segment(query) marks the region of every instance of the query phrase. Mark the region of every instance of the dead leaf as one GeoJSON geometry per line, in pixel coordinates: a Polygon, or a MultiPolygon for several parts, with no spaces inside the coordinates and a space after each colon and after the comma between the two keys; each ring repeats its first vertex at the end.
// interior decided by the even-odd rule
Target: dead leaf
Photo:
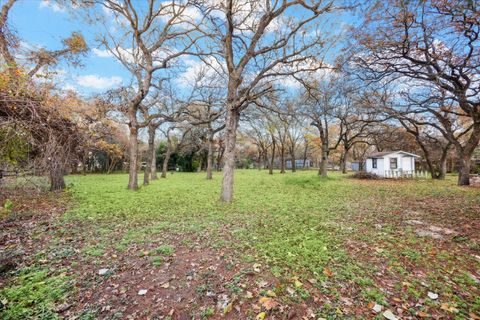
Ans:
{"type": "Polygon", "coordinates": [[[223,311],[225,315],[226,314],[227,314],[232,311],[233,307],[233,301],[231,302],[225,307],[223,311]]]}
{"type": "Polygon", "coordinates": [[[264,320],[266,317],[266,313],[264,312],[262,312],[258,314],[257,313],[256,320],[264,320]]]}
{"type": "Polygon", "coordinates": [[[474,320],[480,320],[480,316],[477,315],[472,312],[473,313],[469,313],[470,318],[474,320]]]}
{"type": "Polygon", "coordinates": [[[422,311],[418,311],[417,313],[417,317],[418,316],[422,318],[427,318],[431,316],[429,314],[422,311]]]}
{"type": "Polygon", "coordinates": [[[170,285],[169,282],[167,282],[163,284],[162,283],[161,287],[167,289],[165,288],[169,288],[170,285]]]}
{"type": "Polygon", "coordinates": [[[333,277],[334,274],[331,269],[327,268],[324,268],[323,272],[325,276],[326,275],[328,277],[333,277]]]}
{"type": "Polygon", "coordinates": [[[266,293],[267,296],[270,297],[276,297],[276,293],[274,291],[270,290],[269,289],[266,293]]]}
{"type": "Polygon", "coordinates": [[[267,297],[263,297],[259,299],[259,303],[268,311],[276,307],[278,304],[274,299],[267,297]]]}
{"type": "Polygon", "coordinates": [[[457,313],[459,311],[456,307],[452,306],[451,306],[447,303],[442,303],[441,305],[441,309],[452,313],[457,313]]]}

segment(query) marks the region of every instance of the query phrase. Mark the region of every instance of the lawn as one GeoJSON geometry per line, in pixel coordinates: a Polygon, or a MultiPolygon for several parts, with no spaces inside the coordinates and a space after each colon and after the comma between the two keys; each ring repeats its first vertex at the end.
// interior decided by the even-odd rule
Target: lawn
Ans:
{"type": "Polygon", "coordinates": [[[197,319],[226,317],[233,319],[298,319],[307,318],[344,319],[387,318],[391,312],[398,318],[480,318],[480,189],[456,187],[453,175],[445,181],[417,180],[413,181],[363,181],[333,172],[328,179],[319,178],[314,171],[268,175],[266,171],[238,170],[235,177],[235,199],[232,205],[219,204],[220,173],[216,173],[213,181],[206,180],[203,173],[173,173],[137,191],[126,190],[127,174],[68,176],[68,191],[64,194],[13,198],[14,212],[2,222],[2,251],[23,252],[20,261],[13,269],[0,275],[0,316],[4,319],[71,317],[82,319],[197,319]]]}

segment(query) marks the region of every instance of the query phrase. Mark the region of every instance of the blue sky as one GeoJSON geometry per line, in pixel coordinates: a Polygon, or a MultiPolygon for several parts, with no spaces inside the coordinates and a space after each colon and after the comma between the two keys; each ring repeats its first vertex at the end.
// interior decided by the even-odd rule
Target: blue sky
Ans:
{"type": "MultiPolygon", "coordinates": [[[[106,51],[99,51],[96,47],[95,36],[103,30],[86,23],[80,17],[74,17],[64,8],[59,7],[55,2],[47,0],[20,0],[11,10],[9,18],[10,24],[17,32],[20,39],[28,45],[39,46],[54,50],[62,46],[61,39],[68,37],[72,32],[77,31],[82,33],[86,40],[90,50],[86,56],[82,58],[82,67],[69,66],[63,63],[57,66],[58,72],[56,82],[61,89],[74,89],[80,93],[86,95],[104,92],[105,90],[129,83],[131,78],[128,72],[114,58],[99,54],[106,51]]],[[[349,14],[336,17],[333,24],[339,26],[347,22],[352,22],[352,18],[349,14]]],[[[5,0],[0,0],[1,4],[5,0]]]]}
{"type": "MultiPolygon", "coordinates": [[[[73,31],[80,31],[84,36],[91,50],[89,52],[82,60],[83,67],[73,67],[61,64],[56,68],[60,70],[59,76],[63,80],[59,87],[68,88],[74,88],[81,93],[89,95],[93,93],[102,92],[112,87],[108,84],[117,85],[122,81],[129,82],[129,76],[122,66],[113,59],[109,57],[101,57],[97,55],[92,51],[95,47],[95,35],[97,31],[91,26],[79,19],[73,19],[69,13],[52,2],[39,0],[22,0],[15,4],[10,13],[9,18],[10,24],[16,31],[21,40],[31,45],[38,46],[42,46],[48,49],[57,49],[62,46],[61,39],[68,37],[73,31]]],[[[0,0],[0,4],[5,1],[0,0]]]]}

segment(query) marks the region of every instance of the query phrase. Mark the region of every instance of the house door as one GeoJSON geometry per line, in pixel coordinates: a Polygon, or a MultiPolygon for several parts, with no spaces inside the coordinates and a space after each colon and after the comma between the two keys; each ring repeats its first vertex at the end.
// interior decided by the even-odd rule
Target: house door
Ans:
{"type": "Polygon", "coordinates": [[[407,172],[405,171],[410,171],[412,170],[411,166],[411,162],[412,158],[408,157],[403,157],[402,160],[402,165],[401,167],[402,171],[407,172]]]}

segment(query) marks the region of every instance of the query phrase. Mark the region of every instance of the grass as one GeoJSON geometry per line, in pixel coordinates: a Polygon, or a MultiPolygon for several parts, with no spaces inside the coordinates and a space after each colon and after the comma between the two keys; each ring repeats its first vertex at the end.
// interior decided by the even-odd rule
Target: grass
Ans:
{"type": "Polygon", "coordinates": [[[26,319],[60,319],[56,312],[55,305],[65,300],[68,294],[73,288],[69,278],[65,274],[59,273],[51,273],[48,269],[35,268],[27,268],[20,270],[17,274],[17,280],[15,284],[0,290],[0,296],[2,299],[2,305],[5,305],[5,309],[1,314],[3,319],[7,320],[26,319]]]}
{"type": "MultiPolygon", "coordinates": [[[[240,252],[254,252],[257,257],[272,267],[279,266],[300,272],[306,270],[318,274],[329,264],[347,260],[345,252],[341,249],[338,235],[345,232],[340,224],[333,222],[344,212],[349,211],[354,203],[348,200],[362,188],[338,175],[328,179],[320,179],[312,172],[300,172],[295,175],[282,176],[278,175],[270,176],[253,171],[238,171],[236,177],[236,190],[234,203],[230,206],[219,203],[219,176],[213,181],[206,181],[201,174],[177,173],[134,192],[125,189],[125,175],[109,175],[71,176],[68,181],[73,185],[71,192],[77,200],[78,205],[65,215],[65,219],[87,221],[110,228],[117,224],[128,225],[128,230],[123,236],[120,244],[126,244],[130,241],[144,241],[152,235],[166,231],[182,234],[208,233],[209,245],[214,246],[228,238],[228,245],[240,252]]],[[[173,253],[173,248],[164,245],[158,247],[157,253],[167,255],[173,253]]],[[[97,252],[89,250],[90,255],[97,252]]]]}
{"type": "MultiPolygon", "coordinates": [[[[230,257],[247,264],[260,263],[266,272],[280,278],[298,277],[304,283],[309,279],[315,279],[313,288],[297,290],[297,295],[306,301],[315,289],[331,299],[317,313],[325,315],[338,314],[341,296],[358,287],[358,296],[365,304],[372,300],[385,305],[394,302],[383,286],[391,285],[386,281],[395,281],[390,288],[396,287],[398,298],[419,300],[425,290],[420,284],[416,287],[414,268],[431,275],[432,287],[437,280],[451,294],[442,302],[455,303],[461,314],[477,311],[479,302],[470,295],[459,295],[451,292],[471,290],[475,285],[468,276],[475,265],[465,248],[478,247],[478,243],[467,237],[445,249],[440,248],[432,254],[437,243],[430,239],[417,238],[412,228],[400,225],[411,212],[424,211],[429,223],[440,223],[453,214],[466,218],[477,218],[475,213],[480,203],[479,190],[455,187],[454,176],[445,181],[358,181],[333,172],[326,180],[319,178],[314,171],[269,175],[265,171],[238,170],[235,177],[235,198],[233,204],[227,205],[219,203],[220,174],[216,174],[213,181],[206,180],[203,173],[176,173],[135,191],[126,190],[127,176],[123,174],[74,176],[66,177],[75,205],[63,215],[59,225],[87,225],[89,233],[81,250],[84,259],[98,259],[113,252],[119,257],[135,250],[137,257],[142,257],[146,251],[153,266],[159,267],[178,250],[177,246],[200,246],[222,250],[230,257]],[[406,289],[400,284],[408,280],[412,285],[406,289]],[[381,280],[378,276],[379,271],[386,275],[381,280]]],[[[48,280],[37,290],[21,276],[15,276],[11,286],[0,291],[0,297],[8,300],[8,307],[16,300],[17,310],[6,308],[7,319],[22,313],[29,302],[34,310],[48,308],[60,298],[59,292],[65,292],[64,282],[53,276],[41,273],[48,280]],[[22,290],[32,291],[33,295],[48,290],[42,299],[19,297],[22,290]]],[[[213,310],[205,309],[200,317],[207,318],[213,315],[213,310]]]]}

